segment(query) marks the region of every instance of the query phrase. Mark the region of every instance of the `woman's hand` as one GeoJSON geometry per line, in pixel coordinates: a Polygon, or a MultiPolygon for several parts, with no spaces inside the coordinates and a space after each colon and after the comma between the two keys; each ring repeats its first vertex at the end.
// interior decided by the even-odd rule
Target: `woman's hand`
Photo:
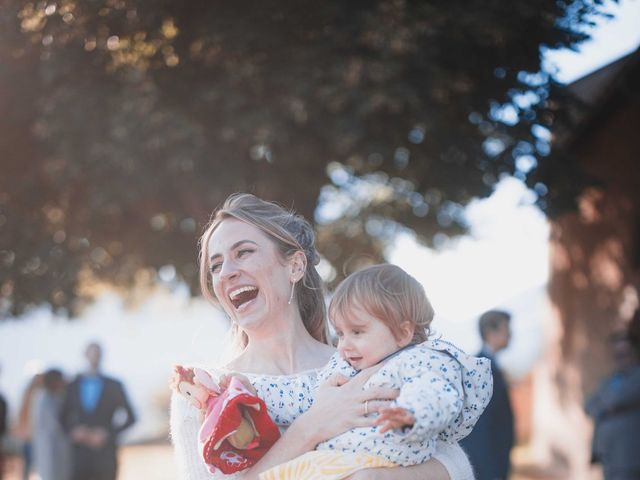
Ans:
{"type": "Polygon", "coordinates": [[[218,381],[219,386],[223,390],[227,389],[232,378],[234,377],[238,379],[253,395],[257,395],[256,389],[254,388],[249,379],[245,376],[241,374],[237,373],[232,373],[228,374],[225,374],[220,377],[218,381]]]}
{"type": "Polygon", "coordinates": [[[363,390],[364,383],[382,366],[377,365],[362,371],[350,380],[338,374],[320,385],[316,393],[313,406],[294,423],[299,429],[301,424],[308,426],[308,432],[313,432],[315,444],[336,436],[352,428],[361,427],[370,427],[375,425],[375,418],[367,414],[378,412],[381,408],[388,407],[393,399],[399,395],[399,390],[382,387],[375,387],[363,390]]]}

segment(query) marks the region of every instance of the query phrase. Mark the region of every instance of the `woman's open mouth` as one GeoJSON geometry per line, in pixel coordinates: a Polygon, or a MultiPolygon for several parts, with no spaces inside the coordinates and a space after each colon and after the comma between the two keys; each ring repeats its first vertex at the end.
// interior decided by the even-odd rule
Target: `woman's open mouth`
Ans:
{"type": "Polygon", "coordinates": [[[234,290],[229,293],[229,298],[236,310],[240,310],[250,302],[256,298],[259,291],[257,287],[251,286],[244,286],[234,290]]]}

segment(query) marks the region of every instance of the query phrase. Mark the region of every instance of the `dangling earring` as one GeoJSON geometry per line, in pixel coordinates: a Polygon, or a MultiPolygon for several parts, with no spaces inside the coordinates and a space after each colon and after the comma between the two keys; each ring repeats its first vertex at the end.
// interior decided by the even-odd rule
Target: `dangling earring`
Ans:
{"type": "Polygon", "coordinates": [[[291,305],[292,301],[293,301],[294,291],[295,286],[296,282],[292,282],[291,292],[290,297],[287,303],[289,304],[287,305],[291,305]]]}

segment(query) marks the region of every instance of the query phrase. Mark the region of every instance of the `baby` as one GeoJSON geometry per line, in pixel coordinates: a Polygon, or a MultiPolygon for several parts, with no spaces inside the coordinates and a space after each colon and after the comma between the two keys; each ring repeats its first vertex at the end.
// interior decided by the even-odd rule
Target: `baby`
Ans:
{"type": "MultiPolygon", "coordinates": [[[[428,340],[429,328],[434,312],[421,285],[401,268],[393,265],[377,265],[356,272],[343,281],[336,290],[329,308],[329,319],[335,329],[338,340],[338,351],[320,373],[319,378],[324,381],[337,374],[349,377],[356,375],[360,370],[382,363],[382,367],[370,377],[364,388],[383,386],[399,389],[400,393],[392,406],[379,409],[375,427],[355,428],[318,445],[316,450],[260,474],[262,480],[298,478],[292,472],[313,470],[319,479],[342,479],[363,468],[417,465],[433,457],[437,441],[457,442],[469,433],[491,398],[492,380],[489,360],[469,356],[448,342],[438,339],[428,340]]],[[[365,403],[365,413],[373,414],[373,406],[365,403]]]]}

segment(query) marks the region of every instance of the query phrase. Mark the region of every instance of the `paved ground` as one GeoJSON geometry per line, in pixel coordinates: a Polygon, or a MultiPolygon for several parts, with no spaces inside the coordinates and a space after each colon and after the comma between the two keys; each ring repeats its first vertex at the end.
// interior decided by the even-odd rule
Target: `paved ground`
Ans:
{"type": "MultiPolygon", "coordinates": [[[[177,480],[178,476],[172,448],[168,443],[159,443],[155,444],[135,445],[121,448],[120,453],[120,468],[118,480],[177,480]]],[[[518,449],[513,457],[517,465],[510,480],[562,480],[561,476],[546,473],[532,465],[528,465],[526,449],[518,449]]],[[[11,458],[8,463],[7,470],[4,480],[22,480],[18,473],[21,469],[19,458],[11,458]]],[[[602,478],[598,471],[590,480],[602,478]]],[[[30,480],[39,480],[36,476],[32,475],[30,480]]]]}
{"type": "MultiPolygon", "coordinates": [[[[128,446],[121,449],[119,458],[120,464],[120,468],[118,480],[177,480],[178,476],[171,446],[168,444],[152,444],[128,446]]],[[[5,480],[22,480],[18,472],[21,472],[21,461],[17,458],[11,458],[7,467],[7,471],[5,475],[5,480]]],[[[38,477],[32,474],[29,480],[37,480],[38,477]]]]}

